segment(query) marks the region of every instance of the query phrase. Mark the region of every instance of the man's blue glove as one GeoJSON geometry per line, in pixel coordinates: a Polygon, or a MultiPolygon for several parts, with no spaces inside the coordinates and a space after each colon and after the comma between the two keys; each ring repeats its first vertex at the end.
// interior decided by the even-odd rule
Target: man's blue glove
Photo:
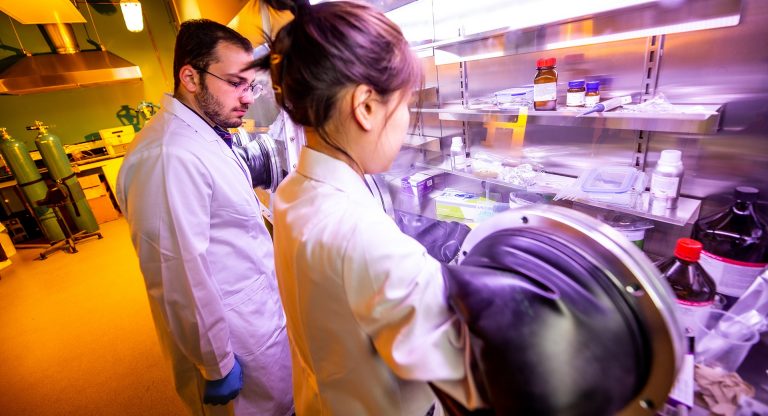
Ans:
{"type": "Polygon", "coordinates": [[[206,381],[203,400],[204,404],[221,405],[226,404],[237,396],[241,390],[243,385],[243,375],[241,367],[235,355],[235,362],[231,371],[222,379],[211,381],[206,381]]]}

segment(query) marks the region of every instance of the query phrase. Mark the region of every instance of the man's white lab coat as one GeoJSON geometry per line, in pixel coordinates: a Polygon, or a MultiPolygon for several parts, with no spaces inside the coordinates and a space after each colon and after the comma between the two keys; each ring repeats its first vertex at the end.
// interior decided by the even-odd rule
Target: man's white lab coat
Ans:
{"type": "MultiPolygon", "coordinates": [[[[425,380],[455,381],[440,386],[457,386],[465,378],[464,343],[456,331],[455,320],[446,305],[440,265],[417,241],[402,233],[367,188],[361,177],[344,163],[308,148],[303,148],[297,168],[279,187],[274,200],[276,266],[283,305],[286,312],[294,371],[294,391],[297,415],[354,415],[423,416],[435,400],[425,380]]],[[[458,397],[465,392],[458,387],[458,397]]]]}
{"type": "Polygon", "coordinates": [[[177,391],[194,415],[233,414],[238,415],[288,415],[292,410],[290,358],[283,315],[274,273],[272,243],[261,217],[260,205],[253,192],[248,171],[207,123],[185,105],[170,96],[165,96],[160,110],[132,142],[121,168],[117,183],[118,202],[130,226],[132,240],[138,255],[158,336],[172,363],[177,391]],[[224,377],[233,367],[236,353],[244,370],[244,387],[239,396],[227,406],[203,406],[202,401],[204,379],[214,380],[224,377]]]}

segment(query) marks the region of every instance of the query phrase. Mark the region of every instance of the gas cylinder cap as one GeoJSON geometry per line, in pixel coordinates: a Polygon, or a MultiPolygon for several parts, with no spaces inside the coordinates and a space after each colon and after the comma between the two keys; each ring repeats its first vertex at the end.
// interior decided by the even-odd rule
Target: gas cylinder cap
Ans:
{"type": "Polygon", "coordinates": [[[39,135],[43,135],[47,134],[47,128],[50,128],[41,121],[35,120],[33,126],[27,126],[26,129],[31,131],[34,130],[39,130],[39,135]]]}

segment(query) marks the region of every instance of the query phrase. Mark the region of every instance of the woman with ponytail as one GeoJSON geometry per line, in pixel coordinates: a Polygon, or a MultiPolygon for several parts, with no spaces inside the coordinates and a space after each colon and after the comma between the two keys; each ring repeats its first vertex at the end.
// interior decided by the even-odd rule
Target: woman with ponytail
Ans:
{"type": "Polygon", "coordinates": [[[441,266],[417,241],[402,233],[367,188],[364,175],[387,171],[399,151],[410,123],[409,101],[412,91],[422,83],[421,66],[398,27],[373,7],[346,0],[309,5],[306,1],[266,0],[273,9],[290,11],[295,17],[271,39],[271,53],[252,65],[270,72],[277,101],[293,121],[304,126],[307,140],[296,168],[281,184],[274,198],[274,236],[277,273],[292,353],[294,396],[297,415],[422,415],[443,413],[428,382],[470,407],[477,405],[465,365],[466,343],[456,319],[446,304],[441,266]]]}

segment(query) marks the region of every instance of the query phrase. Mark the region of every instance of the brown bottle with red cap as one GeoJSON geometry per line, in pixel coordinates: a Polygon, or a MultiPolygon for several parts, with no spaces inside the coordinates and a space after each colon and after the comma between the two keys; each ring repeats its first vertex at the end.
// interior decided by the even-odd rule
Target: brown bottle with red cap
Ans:
{"type": "Polygon", "coordinates": [[[539,111],[543,110],[554,111],[557,107],[557,73],[555,69],[556,65],[556,57],[537,59],[537,73],[533,80],[534,86],[533,90],[534,100],[534,109],[539,111]]]}
{"type": "Polygon", "coordinates": [[[687,238],[680,238],[677,242],[674,252],[674,256],[659,265],[662,276],[671,286],[677,301],[677,316],[686,336],[693,337],[696,331],[697,316],[708,311],[712,306],[715,300],[716,290],[716,285],[714,281],[698,262],[702,251],[702,244],[698,241],[687,238]]]}

